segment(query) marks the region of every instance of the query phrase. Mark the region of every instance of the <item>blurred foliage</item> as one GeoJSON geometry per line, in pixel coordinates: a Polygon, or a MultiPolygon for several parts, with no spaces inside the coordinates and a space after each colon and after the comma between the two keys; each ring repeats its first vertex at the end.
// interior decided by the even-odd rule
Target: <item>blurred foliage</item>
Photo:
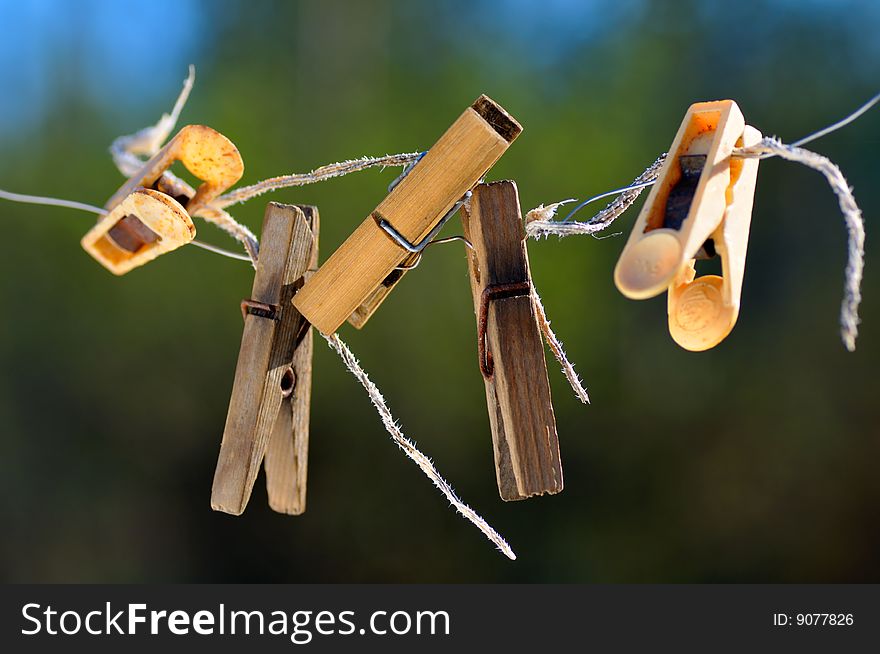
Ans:
{"type": "MultiPolygon", "coordinates": [[[[550,366],[567,488],[558,496],[506,504],[497,495],[464,254],[456,244],[432,250],[361,333],[346,326],[342,334],[385,394],[403,425],[469,503],[507,538],[521,558],[509,563],[459,517],[391,443],[361,389],[330,350],[316,341],[308,511],[297,519],[270,512],[260,479],[247,512],[239,519],[209,511],[209,494],[240,338],[239,300],[250,293],[249,266],[187,247],[117,280],[78,248],[92,217],[61,209],[0,204],[6,246],[0,268],[0,503],[0,578],[10,581],[443,581],[699,582],[704,581],[878,581],[880,414],[875,377],[880,349],[880,254],[874,240],[880,116],[874,113],[813,145],[843,167],[867,218],[869,235],[861,334],[856,354],[846,354],[836,332],[845,258],[845,234],[834,197],[817,173],[773,159],[761,164],[741,317],[732,335],[717,349],[697,356],[677,348],[666,333],[664,299],[633,303],[617,294],[610,277],[622,238],[530,242],[533,275],[551,320],[592,393],[592,406],[578,404],[552,361],[550,366]]],[[[426,149],[473,98],[485,91],[519,118],[526,130],[489,176],[517,179],[524,209],[568,197],[583,197],[625,184],[667,148],[689,103],[731,96],[761,131],[793,140],[839,118],[877,91],[880,12],[872,2],[486,2],[183,2],[172,12],[92,0],[75,6],[42,1],[39,18],[19,24],[14,3],[0,3],[0,33],[8,44],[41,42],[38,76],[4,78],[0,126],[0,187],[102,204],[122,181],[105,150],[114,137],[152,123],[170,107],[191,60],[199,75],[183,121],[209,124],[231,137],[246,158],[245,183],[350,157],[426,149]],[[19,100],[29,83],[45,91],[39,104],[19,100]],[[110,43],[120,56],[95,55],[110,43]]],[[[272,198],[319,205],[325,258],[378,202],[396,171],[370,171],[272,198]]],[[[235,209],[235,215],[258,231],[263,201],[235,209]]],[[[199,237],[225,245],[222,233],[199,223],[199,237]]],[[[3,69],[17,67],[17,48],[5,47],[3,69]]],[[[612,231],[630,229],[634,209],[612,231]]]]}

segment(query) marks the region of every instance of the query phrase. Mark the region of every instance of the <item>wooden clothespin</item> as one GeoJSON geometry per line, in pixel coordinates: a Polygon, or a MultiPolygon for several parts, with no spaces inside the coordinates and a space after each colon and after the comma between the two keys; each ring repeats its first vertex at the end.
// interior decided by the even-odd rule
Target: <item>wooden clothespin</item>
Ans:
{"type": "Polygon", "coordinates": [[[309,406],[311,390],[312,338],[310,325],[292,305],[291,300],[317,265],[319,218],[317,208],[270,203],[267,207],[262,230],[261,245],[251,298],[241,303],[245,323],[226,423],[213,483],[211,503],[213,509],[237,515],[245,510],[264,457],[270,506],[276,511],[297,515],[305,510],[308,443],[309,406]]]}
{"type": "Polygon", "coordinates": [[[83,248],[100,263],[115,274],[121,275],[163,254],[190,242],[195,237],[195,228],[190,218],[197,209],[210,201],[240,179],[243,172],[243,161],[235,145],[223,135],[208,127],[200,125],[188,125],[183,128],[108,200],[105,207],[108,211],[81,241],[83,248]],[[165,180],[166,172],[175,161],[179,161],[194,175],[203,181],[192,197],[185,194],[173,197],[167,194],[168,186],[176,186],[165,180]],[[144,199],[145,195],[162,203],[166,209],[144,199]]]}
{"type": "Polygon", "coordinates": [[[450,210],[480,179],[501,156],[523,129],[502,107],[484,95],[465,111],[369,216],[333,254],[295,297],[294,305],[317,329],[326,334],[334,333],[347,319],[360,328],[366,322],[404,272],[400,267],[423,249],[450,215],[450,210]]]}
{"type": "Polygon", "coordinates": [[[681,347],[694,351],[706,350],[718,344],[730,333],[738,317],[748,238],[759,160],[732,157],[734,147],[754,145],[761,140],[761,132],[747,125],[735,102],[726,101],[696,103],[690,107],[678,131],[667,158],[640,214],[615,269],[614,278],[618,289],[630,299],[647,299],[668,290],[669,333],[681,347]],[[711,257],[721,255],[723,276],[705,275],[696,278],[695,259],[711,257]]]}
{"type": "Polygon", "coordinates": [[[532,287],[517,186],[511,180],[476,186],[469,204],[462,212],[463,231],[474,248],[468,252],[471,285],[477,318],[479,365],[484,379],[493,441],[497,481],[501,497],[505,500],[520,500],[536,495],[558,493],[564,488],[554,410],[552,405],[543,345],[531,292],[532,287]]]}

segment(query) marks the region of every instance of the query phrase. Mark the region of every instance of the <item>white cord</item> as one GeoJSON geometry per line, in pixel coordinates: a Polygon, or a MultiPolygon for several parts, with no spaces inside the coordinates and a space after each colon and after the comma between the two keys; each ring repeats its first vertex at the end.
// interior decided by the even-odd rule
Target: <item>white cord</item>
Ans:
{"type": "Polygon", "coordinates": [[[251,257],[245,254],[234,252],[198,240],[194,240],[189,243],[200,248],[226,257],[251,263],[252,261],[251,257]]]}
{"type": "Polygon", "coordinates": [[[0,198],[20,203],[32,204],[63,207],[85,211],[101,215],[105,213],[104,209],[84,203],[56,198],[30,195],[14,193],[0,189],[0,198]]]}

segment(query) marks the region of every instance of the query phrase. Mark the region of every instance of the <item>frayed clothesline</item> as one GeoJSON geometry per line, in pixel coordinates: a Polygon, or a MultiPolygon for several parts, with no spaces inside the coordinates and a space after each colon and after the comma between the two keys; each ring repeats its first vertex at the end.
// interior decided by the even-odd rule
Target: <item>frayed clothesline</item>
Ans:
{"type": "Polygon", "coordinates": [[[667,155],[663,154],[641,174],[627,187],[608,192],[587,200],[576,207],[568,216],[572,215],[580,208],[593,201],[613,195],[618,196],[603,209],[586,222],[552,220],[559,208],[575,200],[566,200],[545,206],[542,204],[527,213],[525,229],[527,237],[535,239],[546,238],[552,235],[561,237],[573,235],[593,235],[605,229],[629,208],[641,194],[643,190],[655,182],[667,155]]]}
{"type": "Polygon", "coordinates": [[[776,156],[805,165],[821,173],[826,179],[837,198],[848,231],[848,251],[845,275],[844,298],[841,305],[840,320],[842,341],[849,352],[855,351],[859,322],[858,311],[861,298],[861,286],[864,264],[865,230],[863,217],[845,177],[837,165],[824,156],[794,145],[787,145],[774,137],[765,137],[759,144],[745,148],[740,148],[735,151],[736,155],[746,157],[776,156]]]}
{"type": "Polygon", "coordinates": [[[580,401],[585,404],[591,404],[587,391],[566,355],[562,344],[552,330],[543,305],[533,284],[531,290],[531,299],[536,312],[537,319],[545,340],[548,346],[561,366],[564,375],[580,401]]]}
{"type": "Polygon", "coordinates": [[[399,166],[405,166],[418,160],[422,153],[404,153],[375,157],[364,157],[325,165],[307,173],[284,175],[260,181],[252,185],[239,188],[217,198],[211,203],[213,207],[222,208],[247,201],[265,193],[285,188],[302,186],[316,183],[375,167],[381,168],[399,166]]]}
{"type": "Polygon", "coordinates": [[[395,443],[426,475],[459,513],[471,522],[511,560],[516,560],[516,555],[506,541],[478,514],[460,499],[450,485],[439,473],[430,459],[421,452],[404,434],[394,418],[381,393],[362,368],[350,349],[334,334],[329,336],[322,334],[330,346],[341,358],[348,369],[367,391],[369,398],[379,414],[383,424],[395,443]]]}

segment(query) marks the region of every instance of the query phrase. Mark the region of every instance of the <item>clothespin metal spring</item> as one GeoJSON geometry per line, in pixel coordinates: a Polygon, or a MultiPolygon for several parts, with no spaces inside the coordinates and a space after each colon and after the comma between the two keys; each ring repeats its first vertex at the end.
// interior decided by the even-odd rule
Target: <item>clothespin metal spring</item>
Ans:
{"type": "MultiPolygon", "coordinates": [[[[379,214],[374,212],[372,216],[380,228],[398,245],[403,249],[413,254],[419,254],[431,244],[445,225],[471,196],[472,192],[468,191],[443,217],[431,232],[419,242],[414,244],[397,230],[392,224],[379,214]]],[[[428,151],[423,151],[416,160],[407,165],[398,177],[393,180],[387,187],[388,194],[392,192],[424,157],[428,151]]],[[[406,271],[416,268],[421,258],[420,256],[410,263],[404,262],[395,269],[406,271]]],[[[440,240],[444,243],[452,240],[463,240],[467,246],[472,247],[465,237],[458,236],[440,240]]]]}
{"type": "MultiPolygon", "coordinates": [[[[250,315],[274,321],[280,321],[280,309],[279,305],[260,302],[250,299],[246,299],[241,301],[241,310],[243,319],[250,315]]],[[[292,368],[288,367],[283,374],[279,384],[283,398],[287,400],[293,393],[296,386],[296,374],[292,368]]],[[[311,328],[311,324],[307,321],[303,321],[294,339],[293,349],[296,350],[311,328]]],[[[304,278],[300,278],[294,285],[300,288],[304,282],[304,278]]]]}
{"type": "Polygon", "coordinates": [[[255,301],[250,299],[246,299],[241,301],[241,307],[242,317],[245,318],[250,315],[276,321],[280,319],[279,312],[279,306],[255,301]]]}
{"type": "MultiPolygon", "coordinates": [[[[375,212],[372,216],[378,226],[399,246],[403,249],[413,254],[421,254],[427,247],[433,243],[435,238],[445,225],[471,196],[471,191],[468,191],[462,199],[455,203],[451,209],[445,214],[427,236],[417,243],[414,244],[396,230],[387,220],[375,212]]],[[[415,267],[416,263],[411,265],[403,264],[399,269],[407,270],[415,267]]],[[[462,237],[454,237],[454,240],[467,240],[462,237]]]]}

